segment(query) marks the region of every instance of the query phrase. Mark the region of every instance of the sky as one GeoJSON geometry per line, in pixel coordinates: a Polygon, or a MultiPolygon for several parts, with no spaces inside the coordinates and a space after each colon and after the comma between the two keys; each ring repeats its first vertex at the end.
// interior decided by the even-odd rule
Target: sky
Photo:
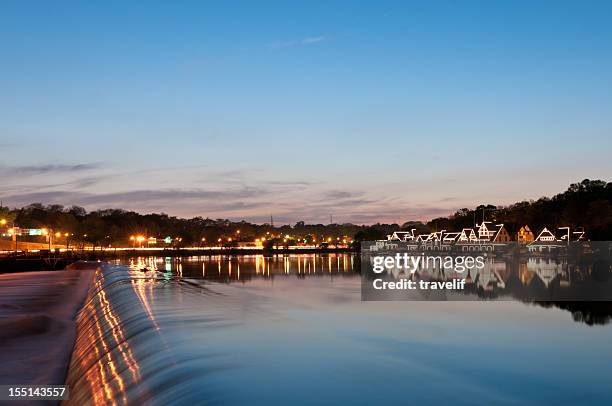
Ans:
{"type": "Polygon", "coordinates": [[[347,2],[323,1],[269,1],[93,2],[3,1],[0,5],[0,200],[11,208],[32,203],[80,205],[89,209],[118,208],[188,217],[196,216],[265,222],[274,216],[275,223],[311,222],[368,223],[430,219],[484,203],[500,205],[552,195],[585,178],[612,180],[612,2],[517,1],[347,2]]]}

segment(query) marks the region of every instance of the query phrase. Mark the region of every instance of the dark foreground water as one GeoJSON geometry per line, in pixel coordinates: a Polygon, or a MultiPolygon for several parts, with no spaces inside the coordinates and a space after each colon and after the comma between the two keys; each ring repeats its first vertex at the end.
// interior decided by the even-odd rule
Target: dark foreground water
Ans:
{"type": "Polygon", "coordinates": [[[360,302],[360,276],[354,271],[356,259],[349,255],[309,256],[283,257],[135,258],[99,273],[91,298],[79,316],[79,335],[68,378],[71,391],[70,404],[180,403],[259,404],[408,404],[612,404],[612,325],[606,324],[588,325],[576,312],[514,301],[486,302],[360,302]]]}

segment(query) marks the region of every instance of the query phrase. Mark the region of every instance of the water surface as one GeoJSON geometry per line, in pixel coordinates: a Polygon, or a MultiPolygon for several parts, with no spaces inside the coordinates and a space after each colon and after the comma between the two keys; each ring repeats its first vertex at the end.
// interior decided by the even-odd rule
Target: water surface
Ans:
{"type": "Polygon", "coordinates": [[[589,325],[575,321],[569,311],[513,301],[487,302],[360,302],[360,281],[355,258],[344,254],[261,257],[132,258],[102,274],[97,294],[84,310],[80,326],[87,337],[78,342],[69,377],[74,404],[87,400],[129,402],[152,400],[161,405],[173,400],[220,403],[292,404],[393,403],[538,404],[612,403],[611,325],[589,325]]]}

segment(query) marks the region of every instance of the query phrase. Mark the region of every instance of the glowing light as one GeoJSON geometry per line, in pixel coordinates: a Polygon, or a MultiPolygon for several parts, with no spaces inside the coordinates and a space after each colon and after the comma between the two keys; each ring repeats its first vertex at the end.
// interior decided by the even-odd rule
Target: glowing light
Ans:
{"type": "Polygon", "coordinates": [[[551,232],[545,227],[536,238],[535,241],[538,242],[540,241],[545,242],[551,242],[556,241],[556,238],[552,232],[551,232]]]}
{"type": "Polygon", "coordinates": [[[7,220],[5,219],[0,219],[0,225],[4,225],[3,226],[7,224],[7,220]]]}

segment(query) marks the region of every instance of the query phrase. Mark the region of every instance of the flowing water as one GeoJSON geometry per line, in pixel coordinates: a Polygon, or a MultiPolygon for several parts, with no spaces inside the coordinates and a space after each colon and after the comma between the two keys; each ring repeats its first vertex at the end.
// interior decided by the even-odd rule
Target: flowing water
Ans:
{"type": "Polygon", "coordinates": [[[361,302],[357,259],[349,254],[323,255],[163,258],[134,258],[100,269],[85,305],[78,318],[79,333],[68,376],[71,397],[67,404],[139,404],[146,402],[157,404],[186,403],[322,404],[427,403],[479,404],[554,403],[561,404],[612,403],[612,325],[606,324],[589,325],[567,310],[512,301],[460,302],[361,302]]]}

